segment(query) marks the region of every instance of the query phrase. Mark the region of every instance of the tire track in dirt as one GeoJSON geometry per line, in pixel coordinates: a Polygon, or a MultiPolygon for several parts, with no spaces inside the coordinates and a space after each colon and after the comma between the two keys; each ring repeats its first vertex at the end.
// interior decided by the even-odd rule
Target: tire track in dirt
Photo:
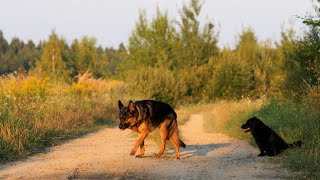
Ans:
{"type": "Polygon", "coordinates": [[[107,128],[52,148],[47,152],[30,157],[25,160],[7,164],[0,166],[0,179],[282,179],[290,176],[291,173],[280,167],[266,163],[264,158],[257,158],[258,151],[243,141],[232,139],[225,135],[217,133],[206,133],[203,129],[203,114],[194,114],[186,124],[180,127],[180,131],[184,140],[188,148],[182,149],[180,160],[174,161],[174,150],[168,147],[160,159],[155,159],[153,153],[158,151],[159,147],[155,142],[147,138],[145,144],[146,148],[145,157],[140,159],[128,155],[137,138],[128,131],[121,131],[117,128],[111,129],[107,128]]]}

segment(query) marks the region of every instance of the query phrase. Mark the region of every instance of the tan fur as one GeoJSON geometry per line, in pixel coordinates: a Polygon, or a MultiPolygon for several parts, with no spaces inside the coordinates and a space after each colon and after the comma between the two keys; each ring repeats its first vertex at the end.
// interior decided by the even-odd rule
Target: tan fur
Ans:
{"type": "Polygon", "coordinates": [[[175,158],[179,160],[180,156],[179,147],[185,147],[185,144],[180,140],[178,132],[178,126],[176,118],[176,114],[170,105],[161,102],[149,100],[139,101],[136,106],[131,100],[126,108],[122,103],[119,99],[118,105],[119,109],[124,113],[119,115],[121,119],[120,120],[119,128],[123,130],[127,128],[137,132],[139,136],[135,144],[131,150],[130,155],[134,156],[140,146],[140,153],[135,157],[142,158],[145,151],[144,141],[148,134],[156,128],[159,127],[160,131],[159,131],[161,139],[161,146],[158,153],[154,153],[156,158],[160,158],[166,148],[166,141],[170,140],[174,147],[176,152],[175,158]],[[158,116],[152,116],[153,113],[158,113],[158,116]],[[151,105],[156,103],[156,106],[151,105]],[[128,115],[128,110],[130,112],[128,115]],[[161,119],[161,114],[163,115],[161,119]]]}
{"type": "MultiPolygon", "coordinates": [[[[145,150],[144,143],[144,139],[148,136],[149,132],[149,131],[145,122],[144,122],[139,125],[139,127],[132,128],[132,130],[140,134],[136,143],[132,149],[130,155],[135,155],[138,148],[140,147],[140,151],[138,155],[135,157],[141,158],[143,157],[145,150]]],[[[158,158],[162,155],[166,147],[166,141],[168,140],[169,134],[168,126],[171,121],[169,118],[161,123],[159,127],[160,129],[161,145],[160,149],[158,153],[155,153],[155,157],[158,158]]],[[[180,159],[179,144],[179,140],[178,129],[176,128],[175,127],[173,133],[169,139],[172,144],[174,146],[176,153],[175,159],[180,159]]]]}
{"type": "Polygon", "coordinates": [[[129,123],[130,123],[131,126],[134,126],[137,122],[136,118],[130,118],[125,121],[129,123]]]}

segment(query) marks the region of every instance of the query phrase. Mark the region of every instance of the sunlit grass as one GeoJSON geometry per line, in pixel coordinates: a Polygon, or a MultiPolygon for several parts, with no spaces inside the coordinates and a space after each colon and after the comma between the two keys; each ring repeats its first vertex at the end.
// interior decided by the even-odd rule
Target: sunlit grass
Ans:
{"type": "Polygon", "coordinates": [[[96,129],[96,124],[113,124],[116,114],[116,104],[114,99],[122,97],[123,89],[123,82],[96,80],[89,77],[81,77],[77,83],[69,84],[54,82],[47,78],[32,76],[27,77],[21,76],[18,77],[10,76],[0,78],[0,161],[3,162],[10,160],[18,159],[30,154],[37,152],[47,146],[53,145],[63,139],[69,138],[96,129]]]}
{"type": "Polygon", "coordinates": [[[263,104],[254,104],[257,102],[227,102],[215,104],[211,106],[217,111],[213,113],[209,113],[207,117],[205,117],[205,127],[208,132],[220,132],[225,133],[232,137],[249,141],[252,145],[256,146],[252,136],[247,133],[243,133],[240,127],[248,119],[254,116],[256,116],[275,131],[289,143],[299,140],[302,140],[302,148],[297,148],[288,150],[278,156],[274,161],[283,163],[286,166],[296,171],[306,172],[296,178],[309,179],[320,179],[320,156],[320,113],[313,109],[304,105],[295,104],[287,102],[279,102],[273,99],[263,104]],[[223,123],[219,122],[219,119],[225,119],[223,123]],[[220,118],[223,114],[228,114],[224,117],[220,118]]]}

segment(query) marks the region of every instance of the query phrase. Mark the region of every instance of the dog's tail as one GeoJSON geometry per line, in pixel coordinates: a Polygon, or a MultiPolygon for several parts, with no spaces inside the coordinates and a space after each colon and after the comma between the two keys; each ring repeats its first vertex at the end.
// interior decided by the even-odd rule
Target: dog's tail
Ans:
{"type": "Polygon", "coordinates": [[[294,142],[290,144],[288,144],[289,148],[297,147],[301,147],[302,143],[301,141],[297,141],[295,142],[294,142]]]}
{"type": "Polygon", "coordinates": [[[179,140],[179,146],[185,148],[186,146],[184,142],[180,139],[179,140]]]}

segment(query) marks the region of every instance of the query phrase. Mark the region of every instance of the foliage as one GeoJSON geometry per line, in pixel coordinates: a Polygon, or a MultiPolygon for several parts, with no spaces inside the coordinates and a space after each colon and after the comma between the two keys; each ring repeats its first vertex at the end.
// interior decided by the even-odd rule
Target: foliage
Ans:
{"type": "Polygon", "coordinates": [[[301,18],[303,19],[303,23],[309,26],[316,27],[320,27],[320,0],[313,0],[313,6],[315,11],[315,15],[314,16],[310,15],[307,17],[301,18]]]}
{"type": "Polygon", "coordinates": [[[108,63],[107,55],[104,53],[102,48],[96,48],[96,39],[93,38],[83,37],[80,43],[77,39],[73,41],[73,42],[71,46],[71,56],[70,61],[68,64],[69,68],[72,69],[72,75],[73,77],[79,74],[82,74],[86,72],[92,72],[93,76],[98,78],[101,77],[106,77],[106,73],[104,72],[107,67],[108,63]]]}
{"type": "Polygon", "coordinates": [[[182,80],[177,80],[173,72],[164,68],[143,68],[138,71],[137,70],[129,71],[128,75],[126,78],[127,86],[127,90],[130,97],[137,99],[154,99],[161,100],[170,104],[173,106],[177,105],[181,103],[181,98],[185,90],[185,86],[182,80]]]}
{"type": "MultiPolygon", "coordinates": [[[[303,19],[312,21],[315,25],[309,24],[306,28],[305,34],[301,37],[297,37],[292,29],[283,32],[281,41],[275,45],[269,40],[260,41],[252,28],[246,28],[239,34],[238,39],[234,48],[225,47],[220,50],[217,45],[218,35],[214,22],[201,22],[200,18],[203,2],[196,0],[191,0],[187,3],[182,5],[178,19],[170,19],[167,13],[163,12],[158,8],[154,17],[149,19],[145,11],[141,11],[134,28],[129,38],[128,45],[120,44],[118,48],[104,48],[97,46],[95,38],[85,37],[79,40],[75,39],[70,46],[65,42],[64,38],[59,36],[53,31],[47,40],[36,45],[31,41],[25,43],[16,38],[9,43],[0,32],[0,74],[15,73],[25,73],[38,75],[59,81],[71,83],[77,80],[77,75],[90,72],[94,78],[106,78],[124,80],[129,84],[138,83],[129,81],[135,78],[127,78],[133,75],[142,77],[143,72],[154,75],[143,75],[144,87],[150,91],[143,90],[135,92],[131,88],[128,92],[137,96],[178,103],[212,102],[218,99],[240,99],[245,97],[256,98],[267,96],[276,96],[280,98],[293,98],[299,100],[318,85],[320,69],[319,60],[319,27],[315,24],[319,16],[316,1],[314,4],[316,12],[312,17],[303,19]],[[177,92],[173,93],[169,90],[158,91],[158,86],[153,79],[166,79],[170,77],[170,82],[178,83],[177,92]],[[159,73],[157,78],[154,72],[159,73]],[[180,101],[174,100],[175,96],[180,101]],[[161,75],[162,71],[167,73],[161,75]]],[[[138,77],[134,81],[141,81],[138,77]]]]}
{"type": "Polygon", "coordinates": [[[0,82],[0,162],[24,157],[29,154],[37,152],[46,146],[57,144],[57,140],[75,136],[75,135],[86,132],[95,127],[95,124],[100,123],[111,124],[115,118],[116,107],[113,99],[121,99],[124,86],[121,82],[91,79],[89,75],[84,75],[80,77],[80,81],[71,85],[63,83],[52,82],[50,79],[33,76],[26,77],[22,76],[14,77],[15,76],[1,77],[0,82]]]}
{"type": "Polygon", "coordinates": [[[26,73],[35,66],[35,64],[36,60],[40,58],[40,49],[37,47],[35,45],[31,40],[26,43],[23,42],[17,38],[13,38],[10,44],[4,37],[2,32],[0,29],[0,75],[3,74],[7,74],[15,72],[18,73],[26,73]]]}
{"type": "Polygon", "coordinates": [[[7,75],[0,78],[0,153],[1,161],[21,157],[34,152],[44,146],[52,144],[60,137],[72,136],[88,130],[98,121],[110,121],[116,111],[113,102],[124,97],[128,99],[152,99],[164,101],[174,106],[224,100],[239,100],[244,99],[249,101],[266,97],[274,97],[299,104],[271,101],[259,111],[255,106],[234,107],[237,118],[231,117],[225,128],[227,132],[237,132],[236,137],[248,137],[237,131],[241,122],[253,115],[257,115],[289,141],[301,138],[305,144],[301,150],[289,152],[283,156],[286,163],[295,168],[308,170],[312,176],[319,177],[316,170],[319,169],[319,155],[320,65],[320,51],[319,0],[314,0],[315,14],[302,18],[306,26],[302,36],[297,36],[292,28],[282,31],[280,42],[275,44],[269,40],[259,40],[252,28],[245,28],[239,34],[234,48],[226,47],[218,48],[218,31],[213,22],[201,22],[200,18],[203,2],[196,0],[191,0],[187,3],[182,5],[178,19],[170,19],[167,13],[163,12],[158,8],[154,17],[148,18],[145,11],[141,11],[134,28],[129,38],[127,46],[121,43],[118,48],[97,46],[97,39],[90,37],[72,40],[71,46],[53,30],[46,41],[36,44],[30,40],[26,43],[17,38],[7,41],[0,30],[0,75],[7,75]]]}
{"type": "Polygon", "coordinates": [[[143,84],[143,86],[135,87],[136,93],[140,93],[144,97],[170,102],[174,104],[182,102],[186,103],[193,102],[198,102],[205,98],[203,90],[208,79],[207,77],[209,69],[206,66],[210,58],[218,52],[216,35],[213,29],[214,27],[212,23],[206,23],[201,33],[200,23],[198,19],[201,8],[200,2],[195,0],[190,2],[189,6],[183,6],[181,13],[181,22],[170,20],[166,14],[157,9],[157,14],[149,24],[145,12],[140,13],[138,21],[129,39],[128,51],[128,55],[120,68],[123,74],[122,78],[126,80],[129,84],[143,84]],[[161,85],[157,84],[157,80],[161,81],[161,85]],[[136,78],[129,78],[134,76],[136,78]]]}
{"type": "Polygon", "coordinates": [[[243,63],[240,58],[229,50],[225,50],[217,60],[215,67],[214,75],[212,79],[212,84],[207,84],[213,86],[213,93],[212,97],[219,99],[231,99],[233,98],[240,99],[244,97],[250,97],[254,88],[254,79],[253,68],[248,65],[244,64],[243,63]]]}
{"type": "Polygon", "coordinates": [[[257,115],[262,119],[269,125],[285,139],[289,142],[300,140],[303,142],[302,149],[294,149],[284,154],[284,163],[290,167],[296,170],[302,170],[307,172],[307,178],[318,179],[320,176],[318,169],[320,168],[320,159],[319,155],[320,151],[320,120],[320,114],[316,111],[309,107],[300,104],[288,103],[281,103],[277,101],[273,100],[268,104],[258,111],[257,115]]]}
{"type": "Polygon", "coordinates": [[[70,73],[66,68],[66,62],[65,62],[68,55],[67,46],[65,40],[61,38],[59,38],[57,34],[53,31],[49,37],[48,41],[44,43],[42,53],[41,59],[37,62],[37,68],[36,70],[44,76],[49,77],[52,79],[59,80],[68,80],[69,75],[70,73]]]}
{"type": "MultiPolygon", "coordinates": [[[[225,133],[233,137],[249,141],[252,145],[257,146],[252,136],[243,132],[240,127],[248,119],[255,116],[262,120],[267,125],[270,127],[289,143],[301,140],[303,144],[301,148],[288,149],[277,157],[272,159],[272,161],[281,161],[288,167],[297,171],[301,171],[300,178],[307,179],[319,179],[320,175],[318,169],[319,169],[320,159],[319,155],[320,151],[320,112],[306,105],[293,103],[288,101],[280,101],[274,98],[272,98],[265,102],[243,100],[235,102],[231,101],[220,102],[210,105],[211,107],[205,118],[205,127],[209,132],[214,131],[225,133]],[[216,112],[214,116],[209,112],[213,110],[216,112]]],[[[205,110],[202,107],[200,111],[205,110]]],[[[257,155],[259,150],[257,148],[257,155]]]]}

